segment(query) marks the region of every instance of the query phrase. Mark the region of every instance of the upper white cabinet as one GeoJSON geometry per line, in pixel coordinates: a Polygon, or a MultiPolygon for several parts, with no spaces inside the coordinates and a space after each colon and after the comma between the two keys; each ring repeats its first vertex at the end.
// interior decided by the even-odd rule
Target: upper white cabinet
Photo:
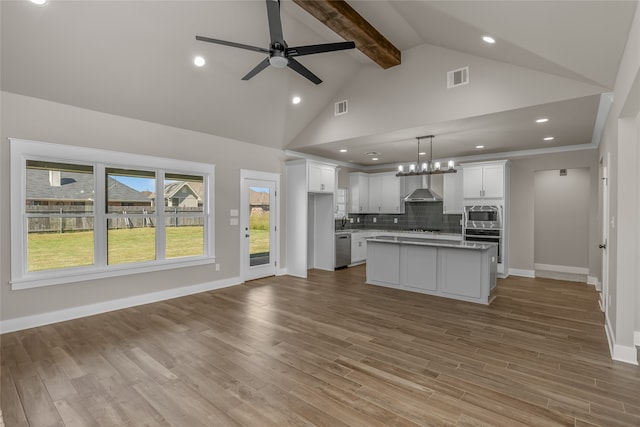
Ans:
{"type": "Polygon", "coordinates": [[[373,174],[355,173],[350,174],[350,190],[349,199],[350,213],[362,213],[399,214],[404,212],[404,203],[401,198],[403,197],[402,191],[403,183],[401,179],[395,176],[395,173],[377,173],[373,174]]]}
{"type": "Polygon", "coordinates": [[[319,193],[334,193],[335,189],[335,167],[330,165],[321,164],[321,163],[308,162],[307,166],[308,170],[308,192],[319,193]]]}
{"type": "Polygon", "coordinates": [[[367,174],[361,173],[351,173],[349,177],[350,186],[349,187],[349,213],[364,213],[368,211],[369,201],[369,179],[367,174]]]}
{"type": "Polygon", "coordinates": [[[463,165],[463,195],[465,199],[477,199],[488,198],[503,199],[505,196],[505,161],[498,162],[490,162],[482,164],[471,164],[463,165]]]}
{"type": "Polygon", "coordinates": [[[463,183],[464,169],[460,168],[457,173],[443,174],[443,214],[463,214],[463,183]]]}

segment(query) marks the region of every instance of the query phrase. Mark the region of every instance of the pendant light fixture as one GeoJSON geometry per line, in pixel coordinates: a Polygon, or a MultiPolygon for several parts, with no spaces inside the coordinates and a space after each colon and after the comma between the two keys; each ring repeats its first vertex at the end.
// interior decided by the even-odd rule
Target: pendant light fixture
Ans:
{"type": "Polygon", "coordinates": [[[399,166],[396,176],[401,177],[405,176],[428,175],[450,173],[456,173],[455,165],[453,160],[448,161],[446,169],[441,167],[440,161],[433,163],[433,141],[434,135],[428,135],[426,136],[422,136],[416,137],[418,148],[418,156],[416,164],[409,164],[409,172],[404,172],[404,169],[402,165],[399,166]],[[428,161],[420,165],[420,139],[430,138],[430,155],[428,161]]]}

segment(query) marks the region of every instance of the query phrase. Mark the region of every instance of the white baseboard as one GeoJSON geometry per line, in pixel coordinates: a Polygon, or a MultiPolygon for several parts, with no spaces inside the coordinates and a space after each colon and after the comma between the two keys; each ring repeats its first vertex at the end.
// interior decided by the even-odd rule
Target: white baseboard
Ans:
{"type": "Polygon", "coordinates": [[[635,331],[634,334],[634,345],[640,347],[640,331],[635,331]]]}
{"type": "Polygon", "coordinates": [[[518,276],[522,277],[535,278],[535,271],[533,270],[517,269],[513,268],[509,268],[509,274],[511,275],[518,276]]]}
{"type": "Polygon", "coordinates": [[[536,270],[540,270],[556,272],[560,273],[579,274],[588,275],[589,271],[588,268],[567,266],[535,263],[533,268],[536,270]]]}
{"type": "Polygon", "coordinates": [[[611,357],[614,360],[634,365],[638,365],[638,351],[635,346],[627,346],[616,344],[615,341],[613,332],[608,316],[605,315],[605,330],[609,345],[611,357]]]}
{"type": "Polygon", "coordinates": [[[60,322],[107,312],[121,309],[180,297],[217,289],[228,287],[242,283],[241,277],[233,277],[226,279],[183,287],[174,288],[156,292],[76,307],[55,311],[5,320],[0,322],[0,333],[7,333],[60,322]]]}
{"type": "Polygon", "coordinates": [[[600,290],[600,283],[598,278],[593,276],[587,276],[587,284],[594,286],[595,286],[597,290],[600,290]]]}
{"type": "Polygon", "coordinates": [[[276,270],[276,276],[280,276],[287,275],[287,269],[285,268],[280,268],[276,270]]]}

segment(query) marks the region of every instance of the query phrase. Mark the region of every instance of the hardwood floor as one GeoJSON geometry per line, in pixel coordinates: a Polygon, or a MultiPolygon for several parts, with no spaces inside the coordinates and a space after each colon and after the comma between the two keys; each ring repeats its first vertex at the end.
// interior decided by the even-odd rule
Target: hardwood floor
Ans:
{"type": "Polygon", "coordinates": [[[611,361],[595,290],[589,285],[543,279],[510,278],[499,282],[496,300],[489,307],[364,284],[364,266],[334,272],[311,271],[307,280],[287,276],[268,278],[216,291],[3,335],[1,345],[1,408],[6,426],[289,426],[626,426],[640,426],[640,368],[611,361]]]}

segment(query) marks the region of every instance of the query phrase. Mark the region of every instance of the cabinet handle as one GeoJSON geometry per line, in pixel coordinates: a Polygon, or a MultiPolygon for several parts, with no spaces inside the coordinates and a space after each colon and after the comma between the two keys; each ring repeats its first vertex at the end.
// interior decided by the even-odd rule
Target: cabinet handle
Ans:
{"type": "Polygon", "coordinates": [[[321,184],[321,190],[324,191],[325,187],[325,185],[323,184],[321,184]]]}

